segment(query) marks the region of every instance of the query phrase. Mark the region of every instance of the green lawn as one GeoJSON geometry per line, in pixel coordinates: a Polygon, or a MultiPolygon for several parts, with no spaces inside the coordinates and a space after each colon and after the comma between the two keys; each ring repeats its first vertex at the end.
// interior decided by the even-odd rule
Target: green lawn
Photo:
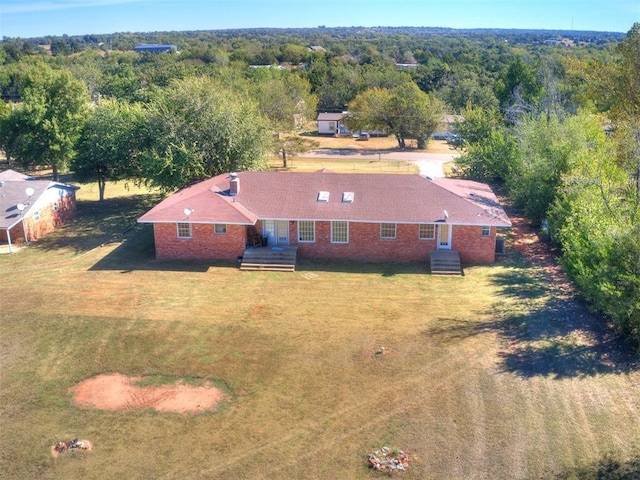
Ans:
{"type": "Polygon", "coordinates": [[[151,229],[140,225],[123,237],[119,234],[159,198],[151,193],[109,190],[107,196],[119,194],[102,205],[81,195],[77,220],[14,255],[0,255],[0,438],[0,477],[10,479],[298,479],[378,479],[382,474],[367,470],[365,454],[384,445],[409,451],[412,463],[398,478],[417,479],[597,478],[598,470],[630,471],[637,467],[640,448],[640,374],[636,359],[617,344],[584,309],[552,287],[542,271],[532,267],[508,248],[508,259],[494,266],[469,266],[460,278],[431,277],[422,264],[368,264],[302,261],[295,273],[240,272],[235,263],[161,262],[154,260],[151,229]],[[219,411],[193,416],[146,411],[111,412],[73,406],[70,390],[77,382],[101,373],[199,378],[224,383],[232,397],[219,411]],[[75,437],[93,440],[94,451],[52,458],[49,449],[56,441],[75,437]],[[374,355],[379,346],[387,348],[383,357],[374,355]]]}

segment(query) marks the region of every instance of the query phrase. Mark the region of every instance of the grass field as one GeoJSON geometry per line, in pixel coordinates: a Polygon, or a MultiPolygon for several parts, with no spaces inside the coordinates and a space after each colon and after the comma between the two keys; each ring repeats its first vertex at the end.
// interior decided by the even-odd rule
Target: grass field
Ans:
{"type": "Polygon", "coordinates": [[[79,217],[73,222],[14,255],[0,255],[0,366],[0,478],[13,479],[365,479],[382,477],[366,468],[366,454],[384,445],[408,451],[413,461],[399,479],[623,478],[598,476],[599,472],[632,472],[640,465],[640,372],[634,356],[625,350],[583,309],[548,282],[544,274],[508,247],[508,258],[497,265],[467,267],[463,278],[432,278],[423,264],[360,264],[345,262],[301,262],[296,273],[239,272],[237,265],[155,261],[151,229],[141,225],[122,238],[119,234],[159,198],[155,195],[110,185],[103,205],[93,200],[90,185],[80,190],[79,217]],[[218,411],[192,416],[143,410],[112,412],[74,406],[69,389],[82,380],[105,372],[209,380],[225,385],[231,397],[218,411]],[[53,457],[49,449],[55,442],[76,437],[92,440],[94,451],[53,457]],[[384,345],[385,355],[374,355],[384,345]]]}

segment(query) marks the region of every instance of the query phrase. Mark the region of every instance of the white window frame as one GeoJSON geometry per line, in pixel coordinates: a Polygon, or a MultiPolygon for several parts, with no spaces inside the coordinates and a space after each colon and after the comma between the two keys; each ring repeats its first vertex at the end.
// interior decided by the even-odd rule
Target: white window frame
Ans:
{"type": "Polygon", "coordinates": [[[419,227],[419,239],[422,240],[434,240],[436,237],[436,229],[434,224],[420,224],[419,227]],[[428,227],[430,227],[430,232],[428,231],[423,231],[428,227]]]}
{"type": "Polygon", "coordinates": [[[40,220],[40,216],[39,211],[34,211],[33,216],[34,222],[38,222],[40,220]]]}
{"type": "Polygon", "coordinates": [[[315,243],[315,221],[311,220],[298,220],[298,241],[301,243],[315,243]]]}
{"type": "Polygon", "coordinates": [[[395,239],[397,234],[397,223],[380,223],[380,239],[390,240],[395,239]]]}
{"type": "Polygon", "coordinates": [[[214,234],[217,235],[226,235],[227,233],[227,224],[214,224],[214,234]]]}
{"type": "Polygon", "coordinates": [[[481,227],[481,236],[484,237],[488,237],[490,236],[491,228],[490,226],[486,226],[486,225],[481,227]]]}
{"type": "Polygon", "coordinates": [[[349,244],[349,221],[331,221],[331,243],[336,244],[349,244]],[[342,233],[344,233],[345,240],[340,239],[336,240],[338,234],[342,239],[342,233]]]}
{"type": "Polygon", "coordinates": [[[176,224],[177,237],[183,239],[188,239],[192,238],[192,228],[191,223],[180,222],[176,224]],[[184,236],[184,233],[188,230],[188,234],[184,236]],[[181,228],[183,233],[182,235],[181,233],[181,228]]]}

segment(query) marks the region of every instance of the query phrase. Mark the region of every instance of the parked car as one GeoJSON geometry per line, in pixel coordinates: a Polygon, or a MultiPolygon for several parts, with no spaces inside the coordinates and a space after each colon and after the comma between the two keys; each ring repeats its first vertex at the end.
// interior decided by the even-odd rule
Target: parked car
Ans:
{"type": "Polygon", "coordinates": [[[447,141],[451,140],[454,135],[449,132],[436,132],[432,134],[432,138],[435,140],[442,140],[447,141]]]}

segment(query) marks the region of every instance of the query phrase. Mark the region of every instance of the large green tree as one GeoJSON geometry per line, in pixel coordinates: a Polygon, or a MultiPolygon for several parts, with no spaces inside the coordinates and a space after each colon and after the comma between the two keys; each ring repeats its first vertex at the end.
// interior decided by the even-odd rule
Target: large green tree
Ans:
{"type": "Polygon", "coordinates": [[[440,123],[445,112],[444,104],[434,96],[425,93],[413,82],[408,82],[390,89],[376,88],[367,90],[358,95],[349,105],[349,117],[346,124],[353,130],[383,130],[395,136],[400,148],[406,148],[406,139],[416,139],[418,148],[424,148],[430,136],[437,128],[440,123]]]}
{"type": "Polygon", "coordinates": [[[519,154],[515,138],[503,124],[500,112],[495,109],[469,105],[462,113],[464,120],[456,124],[457,133],[464,141],[461,155],[456,162],[464,175],[473,178],[485,180],[495,180],[504,182],[513,177],[513,172],[518,162],[519,154]]]}
{"type": "Polygon", "coordinates": [[[590,145],[577,156],[570,172],[564,175],[558,190],[557,198],[549,212],[551,232],[561,245],[563,262],[582,292],[593,308],[602,313],[611,320],[616,329],[634,344],[640,345],[640,230],[634,198],[628,192],[628,174],[615,159],[616,140],[605,137],[601,121],[582,122],[583,128],[589,132],[590,145]]]}
{"type": "Polygon", "coordinates": [[[141,157],[150,140],[146,126],[146,113],[141,104],[132,104],[109,99],[101,101],[93,110],[81,133],[77,148],[77,154],[70,165],[78,181],[97,181],[99,189],[99,201],[104,200],[106,182],[127,179],[140,179],[141,163],[141,157]]]}
{"type": "Polygon", "coordinates": [[[151,137],[149,148],[145,149],[142,176],[146,183],[169,191],[184,187],[196,181],[226,172],[264,168],[270,144],[270,134],[267,122],[260,113],[257,106],[251,99],[236,92],[207,77],[194,77],[188,79],[173,81],[169,87],[159,90],[149,107],[148,126],[151,137]]]}
{"type": "Polygon", "coordinates": [[[293,73],[274,70],[260,69],[267,78],[257,79],[254,83],[254,96],[257,100],[260,111],[269,121],[273,136],[275,152],[282,157],[283,168],[287,168],[287,156],[306,151],[314,147],[318,143],[293,135],[303,127],[305,123],[315,117],[317,102],[316,96],[311,93],[311,86],[309,81],[293,73]]]}
{"type": "Polygon", "coordinates": [[[53,178],[57,180],[60,171],[65,169],[75,154],[75,145],[87,115],[89,100],[87,89],[83,83],[77,80],[66,70],[55,70],[43,63],[39,63],[26,71],[22,77],[20,87],[21,104],[15,108],[3,123],[3,127],[0,131],[3,137],[0,142],[6,150],[7,155],[26,168],[45,167],[52,169],[53,178]]]}

